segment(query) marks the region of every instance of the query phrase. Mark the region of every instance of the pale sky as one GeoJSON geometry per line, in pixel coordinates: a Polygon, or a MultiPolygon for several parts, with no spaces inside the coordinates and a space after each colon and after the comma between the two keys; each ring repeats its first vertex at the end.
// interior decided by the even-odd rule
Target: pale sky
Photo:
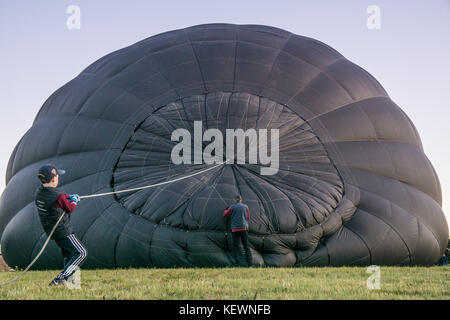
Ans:
{"type": "Polygon", "coordinates": [[[329,45],[373,75],[382,85],[391,97],[407,114],[418,129],[426,154],[434,166],[440,179],[443,196],[443,209],[450,222],[450,129],[450,0],[371,0],[274,1],[224,0],[159,1],[53,0],[28,1],[18,0],[0,0],[0,192],[4,190],[6,169],[9,157],[16,144],[29,128],[43,103],[54,91],[75,77],[86,67],[106,54],[161,32],[207,23],[263,24],[281,28],[293,33],[317,39],[329,45]],[[69,30],[66,23],[70,15],[66,11],[71,4],[80,7],[80,29],[69,30]],[[366,11],[371,4],[380,7],[380,29],[368,29],[366,22],[370,15],[366,11]]]}

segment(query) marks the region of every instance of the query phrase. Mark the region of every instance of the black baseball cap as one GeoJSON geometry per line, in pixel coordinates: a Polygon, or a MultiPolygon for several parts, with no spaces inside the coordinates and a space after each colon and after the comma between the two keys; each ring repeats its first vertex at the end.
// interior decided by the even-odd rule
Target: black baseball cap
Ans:
{"type": "Polygon", "coordinates": [[[43,166],[39,169],[38,176],[39,180],[43,183],[47,183],[51,181],[53,177],[57,175],[61,175],[65,174],[65,170],[59,169],[52,165],[48,164],[43,166]]]}

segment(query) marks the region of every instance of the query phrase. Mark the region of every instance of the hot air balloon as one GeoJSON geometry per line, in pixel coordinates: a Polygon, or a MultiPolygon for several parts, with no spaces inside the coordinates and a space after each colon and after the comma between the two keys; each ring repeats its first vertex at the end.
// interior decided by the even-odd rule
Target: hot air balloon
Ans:
{"type": "MultiPolygon", "coordinates": [[[[90,253],[83,267],[100,268],[131,267],[224,267],[232,264],[232,238],[227,220],[222,217],[223,210],[239,193],[250,208],[249,239],[254,265],[273,267],[368,265],[430,265],[438,261],[447,246],[448,228],[442,209],[441,189],[436,172],[424,152],[418,132],[409,118],[370,74],[322,42],[273,27],[256,25],[206,24],[159,34],[107,55],[90,65],[75,78],[52,94],[41,108],[32,125],[12,152],[6,174],[6,187],[0,200],[0,225],[2,252],[8,265],[25,268],[46,240],[34,203],[34,193],[39,184],[36,174],[41,165],[51,163],[67,171],[60,181],[60,191],[85,195],[131,189],[167,181],[173,182],[149,188],[82,200],[72,216],[75,232],[90,253]],[[191,175],[212,166],[200,158],[213,140],[204,139],[206,132],[225,133],[239,129],[248,134],[243,143],[244,161],[237,161],[240,150],[236,147],[235,158],[215,149],[213,157],[234,161],[197,175],[191,175]],[[260,153],[252,159],[250,135],[278,131],[276,168],[272,174],[262,174],[261,169],[270,167],[260,153]],[[175,131],[189,134],[187,147],[178,156],[192,161],[173,163],[173,150],[181,141],[172,138],[175,131]]],[[[56,245],[52,242],[33,268],[61,268],[62,257],[56,245]]],[[[217,146],[227,146],[225,137],[217,146]]]]}

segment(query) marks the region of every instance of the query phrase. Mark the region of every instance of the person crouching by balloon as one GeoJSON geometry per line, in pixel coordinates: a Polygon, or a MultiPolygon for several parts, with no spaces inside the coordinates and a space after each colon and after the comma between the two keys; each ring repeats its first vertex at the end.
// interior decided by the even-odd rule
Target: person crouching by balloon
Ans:
{"type": "Polygon", "coordinates": [[[65,173],[63,169],[58,169],[52,165],[44,165],[39,169],[38,176],[41,184],[36,191],[35,196],[35,203],[37,207],[40,220],[43,228],[48,237],[61,215],[65,212],[64,216],[52,235],[52,238],[60,248],[64,261],[64,265],[63,269],[50,283],[51,286],[64,285],[69,277],[78,269],[87,257],[87,251],[74,234],[70,219],[70,215],[75,209],[81,198],[76,194],[70,195],[61,192],[56,188],[59,183],[59,176],[65,173]]]}
{"type": "Polygon", "coordinates": [[[239,245],[241,241],[245,250],[246,258],[248,266],[251,267],[252,265],[252,255],[250,251],[248,239],[248,235],[250,215],[248,206],[242,203],[242,197],[239,195],[235,197],[235,203],[230,206],[224,211],[223,215],[224,217],[231,216],[231,223],[233,243],[233,255],[235,262],[235,266],[239,266],[238,257],[240,252],[239,245]]]}

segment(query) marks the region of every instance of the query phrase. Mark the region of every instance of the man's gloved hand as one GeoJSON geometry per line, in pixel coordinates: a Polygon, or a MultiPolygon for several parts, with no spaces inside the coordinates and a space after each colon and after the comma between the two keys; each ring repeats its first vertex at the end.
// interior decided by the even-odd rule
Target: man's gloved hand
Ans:
{"type": "Polygon", "coordinates": [[[70,195],[70,202],[75,202],[76,204],[81,200],[79,195],[77,194],[72,194],[74,195],[70,195]]]}

